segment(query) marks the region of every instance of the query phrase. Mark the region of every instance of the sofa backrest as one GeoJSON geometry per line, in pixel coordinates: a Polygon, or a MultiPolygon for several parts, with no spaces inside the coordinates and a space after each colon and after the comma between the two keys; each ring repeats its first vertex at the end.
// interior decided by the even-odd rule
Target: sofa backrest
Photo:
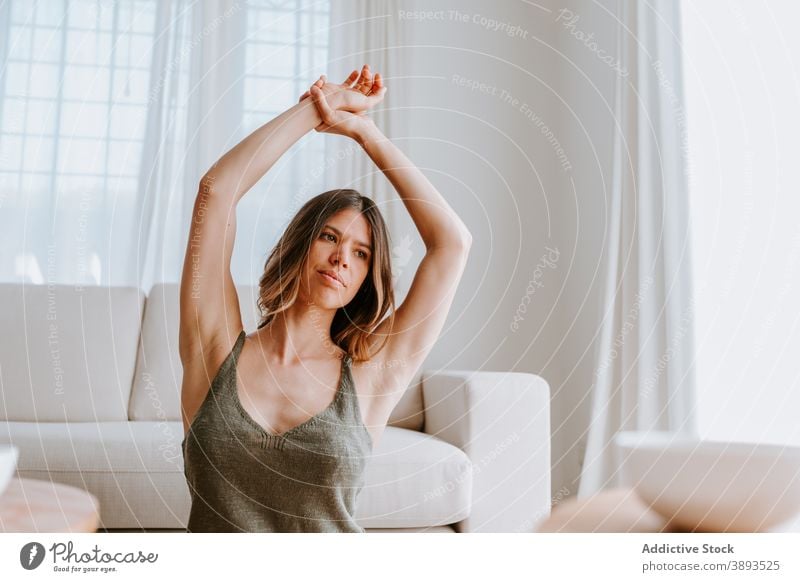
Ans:
{"type": "Polygon", "coordinates": [[[0,407],[0,421],[79,422],[126,420],[136,359],[144,297],[143,291],[134,287],[109,287],[62,285],[36,285],[17,283],[2,283],[0,287],[0,327],[4,336],[0,340],[0,396],[4,405],[0,407]]]}
{"type": "MultiPolygon", "coordinates": [[[[178,348],[179,308],[179,283],[155,284],[146,300],[139,348],[129,410],[129,419],[134,420],[167,421],[180,420],[180,397],[182,377],[182,368],[178,348]]],[[[390,425],[421,431],[424,419],[421,387],[416,379],[408,389],[389,419],[390,425]]],[[[257,286],[237,286],[243,326],[248,334],[256,330],[260,317],[257,306],[258,290],[257,286]]]]}
{"type": "MultiPolygon", "coordinates": [[[[146,301],[129,411],[129,420],[157,420],[166,421],[181,420],[180,407],[180,396],[183,371],[178,346],[180,314],[179,305],[179,293],[180,287],[178,283],[160,283],[154,285],[146,301]]],[[[248,333],[256,329],[259,320],[256,299],[257,288],[250,286],[237,286],[243,326],[248,333]]]]}

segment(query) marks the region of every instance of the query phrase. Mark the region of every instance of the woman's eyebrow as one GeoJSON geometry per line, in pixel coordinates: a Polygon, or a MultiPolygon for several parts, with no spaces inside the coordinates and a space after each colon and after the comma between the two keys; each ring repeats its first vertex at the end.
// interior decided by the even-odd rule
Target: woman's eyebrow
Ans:
{"type": "MultiPolygon", "coordinates": [[[[371,245],[362,241],[355,241],[357,245],[364,247],[371,251],[373,250],[371,245]]],[[[342,232],[332,225],[326,224],[325,227],[330,229],[334,231],[337,235],[341,237],[342,236],[342,232]]]]}

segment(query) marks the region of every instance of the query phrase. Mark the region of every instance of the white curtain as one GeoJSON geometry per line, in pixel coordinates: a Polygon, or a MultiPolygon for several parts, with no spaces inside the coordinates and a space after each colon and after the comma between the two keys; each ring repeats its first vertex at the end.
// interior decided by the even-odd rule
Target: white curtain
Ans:
{"type": "MultiPolygon", "coordinates": [[[[402,114],[409,115],[400,105],[407,102],[401,54],[405,43],[402,24],[397,16],[401,5],[400,0],[350,0],[333,2],[331,6],[330,51],[330,65],[329,80],[339,83],[354,69],[359,69],[367,62],[373,72],[380,72],[388,89],[386,98],[368,114],[386,136],[396,140],[402,114]]],[[[404,284],[399,279],[410,259],[412,242],[408,234],[416,231],[408,223],[407,214],[402,202],[382,173],[356,143],[335,135],[328,139],[328,155],[331,167],[331,187],[352,188],[373,199],[379,207],[387,223],[393,243],[393,267],[395,283],[401,288],[404,284]]],[[[399,147],[408,149],[408,143],[397,140],[399,147]]]]}
{"type": "MultiPolygon", "coordinates": [[[[0,102],[0,281],[51,284],[138,286],[148,293],[154,281],[179,281],[191,211],[200,178],[213,162],[249,133],[298,101],[299,95],[327,68],[329,1],[321,0],[142,0],[126,2],[38,2],[11,0],[0,5],[0,55],[5,66],[0,102]]],[[[325,141],[310,132],[245,196],[237,210],[237,238],[231,268],[236,282],[256,282],[270,247],[289,217],[281,212],[320,190],[321,180],[308,178],[310,169],[322,164],[325,141]]]]}
{"type": "Polygon", "coordinates": [[[688,203],[686,144],[686,123],[682,83],[679,3],[667,0],[643,3],[620,0],[617,5],[618,25],[618,48],[622,70],[630,71],[628,76],[618,75],[616,84],[612,190],[608,208],[608,238],[601,329],[595,361],[591,419],[578,493],[579,498],[620,485],[619,461],[612,441],[618,431],[666,430],[696,435],[693,320],[688,203]]]}
{"type": "Polygon", "coordinates": [[[176,272],[183,260],[192,206],[200,178],[241,133],[243,100],[241,79],[244,73],[245,53],[246,13],[237,0],[171,0],[159,3],[151,72],[147,128],[138,183],[138,198],[141,204],[141,221],[138,226],[140,244],[137,264],[136,279],[146,291],[154,282],[175,280],[176,272]]]}

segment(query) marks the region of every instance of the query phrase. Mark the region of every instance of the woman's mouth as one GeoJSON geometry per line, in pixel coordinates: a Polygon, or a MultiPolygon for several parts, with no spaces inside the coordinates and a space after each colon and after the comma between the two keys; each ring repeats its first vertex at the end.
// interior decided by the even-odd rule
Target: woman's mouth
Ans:
{"type": "Polygon", "coordinates": [[[330,284],[339,287],[343,287],[343,285],[340,281],[335,278],[330,276],[325,273],[321,272],[318,273],[324,278],[322,279],[326,280],[330,284]]]}

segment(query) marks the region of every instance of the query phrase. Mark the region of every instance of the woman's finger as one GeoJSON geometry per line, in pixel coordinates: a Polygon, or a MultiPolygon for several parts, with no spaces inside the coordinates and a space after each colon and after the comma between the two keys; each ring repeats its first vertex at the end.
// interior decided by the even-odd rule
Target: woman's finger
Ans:
{"type": "Polygon", "coordinates": [[[383,83],[383,79],[380,73],[376,73],[374,78],[374,82],[371,89],[372,94],[377,93],[380,89],[384,87],[383,83]]]}
{"type": "Polygon", "coordinates": [[[374,91],[367,97],[369,101],[371,107],[383,100],[384,97],[387,91],[387,86],[382,86],[376,91],[374,91]]]}
{"type": "Polygon", "coordinates": [[[372,75],[368,64],[365,64],[362,69],[361,75],[358,82],[357,87],[359,91],[365,94],[369,94],[373,83],[372,75]]]}
{"type": "Polygon", "coordinates": [[[353,70],[349,76],[345,80],[343,84],[344,85],[349,88],[351,88],[353,83],[358,79],[359,71],[357,70],[353,70]]]}
{"type": "MultiPolygon", "coordinates": [[[[322,88],[323,85],[327,82],[327,78],[325,75],[321,75],[319,79],[313,83],[313,85],[322,88]]],[[[301,101],[310,95],[310,93],[308,90],[302,94],[299,100],[300,101],[301,101]]]]}
{"type": "Polygon", "coordinates": [[[311,96],[314,103],[318,109],[322,118],[326,123],[332,120],[333,112],[328,103],[321,89],[314,84],[310,89],[311,96]]]}

